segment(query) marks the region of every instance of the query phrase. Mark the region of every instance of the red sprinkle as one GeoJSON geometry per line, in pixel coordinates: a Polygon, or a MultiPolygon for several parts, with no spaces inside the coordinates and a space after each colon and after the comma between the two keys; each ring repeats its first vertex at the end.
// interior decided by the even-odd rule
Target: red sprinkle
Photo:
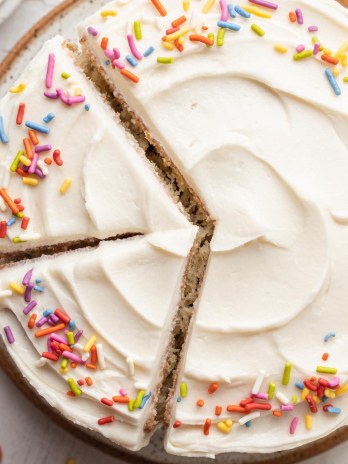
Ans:
{"type": "Polygon", "coordinates": [[[314,383],[307,379],[304,380],[304,385],[310,390],[314,392],[315,392],[319,389],[318,388],[314,383]]]}
{"type": "Polygon", "coordinates": [[[71,318],[60,309],[58,307],[54,312],[54,313],[60,320],[66,324],[68,324],[70,322],[71,318]]]}
{"type": "MultiPolygon", "coordinates": [[[[60,156],[61,153],[60,150],[56,149],[53,153],[53,158],[55,162],[58,166],[62,166],[63,165],[63,161],[60,156]]],[[[45,160],[46,165],[47,164],[52,164],[46,162],[47,157],[45,160]]]]}
{"type": "Polygon", "coordinates": [[[30,174],[24,171],[20,168],[17,168],[16,171],[16,173],[22,177],[28,177],[29,175],[30,174]]]}
{"type": "Polygon", "coordinates": [[[25,109],[25,105],[24,103],[20,103],[18,109],[16,120],[16,124],[19,125],[21,125],[23,121],[23,118],[25,109]]]}
{"type": "Polygon", "coordinates": [[[177,420],[173,423],[173,428],[177,428],[181,426],[182,425],[181,421],[177,420]]]}
{"type": "Polygon", "coordinates": [[[209,435],[210,428],[211,424],[211,419],[206,419],[204,424],[203,431],[204,435],[209,435]]]}
{"type": "Polygon", "coordinates": [[[317,392],[317,396],[320,398],[322,398],[324,395],[325,387],[323,385],[319,385],[317,392]]]}
{"type": "Polygon", "coordinates": [[[21,203],[21,198],[15,198],[14,201],[14,203],[18,205],[19,204],[21,203]]]}
{"type": "Polygon", "coordinates": [[[105,417],[98,420],[98,424],[100,425],[104,425],[110,423],[112,423],[115,419],[115,417],[113,416],[107,416],[109,417],[105,417]]]}
{"type": "Polygon", "coordinates": [[[327,361],[329,357],[329,353],[325,352],[327,353],[323,353],[322,358],[323,361],[327,361]]]}
{"type": "Polygon", "coordinates": [[[90,352],[91,356],[91,363],[95,365],[96,363],[97,365],[98,359],[96,347],[94,344],[91,348],[90,352]]]}
{"type": "Polygon", "coordinates": [[[311,412],[316,413],[318,412],[318,409],[316,404],[312,396],[311,395],[307,395],[306,397],[306,401],[308,402],[311,412]]]}
{"type": "Polygon", "coordinates": [[[272,405],[268,403],[249,403],[245,405],[245,409],[248,411],[255,410],[270,410],[272,409],[272,405]]]}
{"type": "Polygon", "coordinates": [[[7,227],[7,222],[5,221],[1,221],[0,224],[0,239],[4,238],[6,237],[7,227]]]}
{"type": "Polygon", "coordinates": [[[59,358],[56,354],[48,352],[43,352],[41,356],[52,361],[57,362],[59,358]]]}
{"type": "Polygon", "coordinates": [[[323,410],[326,412],[327,412],[329,407],[333,407],[333,405],[331,404],[327,404],[323,406],[323,410]]]}
{"type": "Polygon", "coordinates": [[[84,381],[83,379],[79,379],[78,378],[77,383],[79,386],[83,386],[85,382],[84,381]]]}
{"type": "Polygon", "coordinates": [[[25,218],[24,216],[21,222],[21,228],[24,230],[26,230],[28,226],[30,219],[30,218],[25,216],[25,218]]]}
{"type": "Polygon", "coordinates": [[[251,397],[245,399],[241,401],[240,401],[239,405],[242,407],[245,407],[245,405],[249,404],[254,402],[254,399],[251,397]]]}
{"type": "Polygon", "coordinates": [[[214,383],[210,385],[208,389],[208,393],[211,394],[212,394],[219,388],[219,384],[218,383],[214,383]]]}
{"type": "Polygon", "coordinates": [[[109,398],[103,398],[99,401],[102,401],[100,402],[107,406],[113,406],[114,402],[113,401],[108,399],[109,398]]]}
{"type": "Polygon", "coordinates": [[[181,44],[180,43],[178,39],[176,39],[175,41],[174,39],[174,44],[177,49],[179,52],[183,52],[184,48],[185,47],[181,44]]]}
{"type": "MultiPolygon", "coordinates": [[[[166,30],[166,35],[169,35],[178,31],[179,31],[179,27],[174,27],[166,30]]],[[[165,42],[166,39],[165,35],[162,39],[163,41],[163,38],[165,42]]]]}

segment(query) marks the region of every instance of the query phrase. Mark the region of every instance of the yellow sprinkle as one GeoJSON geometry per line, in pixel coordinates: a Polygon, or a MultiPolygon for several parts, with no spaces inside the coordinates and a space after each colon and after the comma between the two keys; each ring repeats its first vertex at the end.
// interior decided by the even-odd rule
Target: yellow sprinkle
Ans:
{"type": "Polygon", "coordinates": [[[284,385],[288,385],[290,380],[291,371],[292,367],[292,365],[290,362],[286,362],[284,369],[282,381],[283,386],[284,385]]]}
{"type": "MultiPolygon", "coordinates": [[[[340,387],[340,388],[336,390],[336,397],[342,396],[343,395],[348,392],[348,383],[345,384],[340,387]]],[[[346,82],[348,82],[348,77],[347,80],[346,82]]]]}
{"type": "Polygon", "coordinates": [[[347,54],[342,54],[340,58],[340,62],[342,67],[346,67],[348,63],[347,54]]]}
{"type": "Polygon", "coordinates": [[[336,66],[333,70],[333,74],[335,78],[338,78],[340,74],[340,72],[338,68],[336,66]]]}
{"type": "Polygon", "coordinates": [[[30,186],[37,186],[39,182],[38,179],[27,177],[23,177],[22,180],[23,184],[30,186]]]}
{"type": "Polygon", "coordinates": [[[344,43],[343,44],[338,50],[335,54],[335,57],[338,58],[347,52],[348,52],[348,41],[344,43]]]}
{"type": "Polygon", "coordinates": [[[301,399],[303,402],[306,398],[306,397],[309,393],[309,389],[305,388],[302,391],[301,395],[301,399]]]}
{"type": "Polygon", "coordinates": [[[259,17],[269,19],[272,17],[271,14],[267,13],[263,11],[257,7],[246,5],[245,4],[242,8],[249,13],[259,17]]]}
{"type": "Polygon", "coordinates": [[[189,10],[190,6],[190,0],[183,0],[183,8],[186,13],[189,10]]]}
{"type": "Polygon", "coordinates": [[[60,188],[60,192],[63,194],[65,194],[70,187],[72,182],[72,179],[70,178],[66,178],[63,182],[60,188]]]}
{"type": "Polygon", "coordinates": [[[78,87],[74,90],[74,95],[77,96],[81,96],[82,94],[82,89],[78,87]]]}
{"type": "Polygon", "coordinates": [[[324,54],[331,56],[333,55],[333,53],[331,49],[325,48],[323,50],[324,54]]]}
{"type": "Polygon", "coordinates": [[[187,396],[187,384],[185,383],[181,383],[180,386],[180,395],[183,399],[184,398],[187,396]]]}
{"type": "Polygon", "coordinates": [[[316,395],[313,395],[313,399],[317,404],[321,403],[321,399],[316,395]]]}
{"type": "Polygon", "coordinates": [[[312,416],[310,415],[306,415],[305,418],[305,425],[307,430],[311,430],[312,428],[312,416]]]}
{"type": "Polygon", "coordinates": [[[182,36],[178,39],[179,44],[183,45],[185,42],[185,38],[186,37],[182,36]]]}
{"type": "Polygon", "coordinates": [[[65,79],[68,79],[72,76],[70,74],[66,72],[62,72],[61,75],[61,77],[65,79]]]}
{"type": "Polygon", "coordinates": [[[276,44],[274,47],[275,51],[279,52],[277,53],[281,53],[283,54],[287,53],[288,49],[289,48],[280,44],[276,44]]]}
{"type": "Polygon", "coordinates": [[[14,292],[20,295],[24,295],[26,288],[24,285],[11,281],[9,284],[9,288],[14,292]]]}
{"type": "Polygon", "coordinates": [[[333,375],[337,373],[337,368],[328,367],[324,366],[317,366],[316,368],[316,372],[318,373],[333,374],[333,375]]]}
{"type": "Polygon", "coordinates": [[[174,49],[174,43],[165,41],[163,41],[162,44],[165,49],[170,50],[170,51],[174,49]]]}
{"type": "Polygon", "coordinates": [[[102,16],[100,17],[106,18],[110,16],[113,17],[117,16],[117,11],[115,10],[103,10],[105,11],[101,11],[100,15],[102,16]]]}
{"type": "Polygon", "coordinates": [[[71,390],[75,395],[76,396],[80,396],[82,392],[75,382],[74,379],[70,378],[67,381],[71,390]]]}
{"type": "Polygon", "coordinates": [[[207,0],[207,1],[204,6],[202,10],[202,11],[204,14],[208,13],[211,8],[212,8],[215,3],[216,0],[207,0]]]}
{"type": "Polygon", "coordinates": [[[218,32],[217,39],[217,46],[223,46],[224,42],[225,28],[220,28],[218,32]]]}
{"type": "Polygon", "coordinates": [[[268,396],[270,400],[273,399],[276,387],[276,384],[275,383],[271,381],[269,384],[268,395],[268,396]]]}
{"type": "Polygon", "coordinates": [[[18,212],[15,216],[19,218],[23,218],[24,216],[24,212],[18,212]]]}
{"type": "Polygon", "coordinates": [[[91,348],[95,343],[97,339],[96,336],[92,335],[94,336],[91,336],[90,338],[87,342],[83,348],[83,349],[85,352],[89,352],[91,348]]]}
{"type": "Polygon", "coordinates": [[[64,368],[60,367],[60,370],[61,374],[65,375],[66,374],[67,374],[69,370],[68,367],[64,368]]]}
{"type": "Polygon", "coordinates": [[[18,244],[18,243],[22,243],[26,242],[22,240],[17,236],[18,237],[14,237],[12,240],[12,242],[18,244]]]}
{"type": "Polygon", "coordinates": [[[15,87],[11,87],[9,90],[10,93],[20,93],[24,91],[26,87],[26,84],[25,83],[21,83],[15,87]]]}
{"type": "Polygon", "coordinates": [[[218,429],[219,430],[224,433],[227,434],[231,432],[233,423],[231,420],[228,420],[224,421],[219,421],[216,425],[218,429]]]}
{"type": "Polygon", "coordinates": [[[60,366],[62,370],[66,370],[68,367],[68,358],[63,358],[60,364],[60,366]]]}
{"type": "MultiPolygon", "coordinates": [[[[214,45],[215,39],[214,33],[209,33],[208,35],[208,39],[213,41],[213,43],[214,45]]],[[[208,45],[208,47],[211,47],[212,45],[208,45]]]]}
{"type": "Polygon", "coordinates": [[[297,61],[313,56],[313,51],[311,50],[305,50],[299,53],[296,53],[293,57],[294,60],[297,61]]]}
{"type": "Polygon", "coordinates": [[[134,400],[130,400],[128,404],[128,409],[131,413],[134,409],[134,406],[135,400],[133,399],[134,400]]]}
{"type": "Polygon", "coordinates": [[[295,395],[293,395],[292,398],[292,402],[295,406],[297,404],[298,400],[297,396],[295,395]]]}
{"type": "Polygon", "coordinates": [[[189,28],[185,28],[173,33],[166,36],[166,41],[173,41],[180,38],[180,37],[185,35],[189,32],[189,28]]]}
{"type": "Polygon", "coordinates": [[[134,408],[139,408],[141,404],[143,398],[145,394],[145,392],[144,390],[140,390],[138,393],[134,402],[134,408]]]}
{"type": "Polygon", "coordinates": [[[19,158],[20,162],[24,165],[26,166],[30,166],[31,164],[31,160],[25,156],[23,155],[22,154],[19,158]]]}
{"type": "Polygon", "coordinates": [[[263,37],[265,35],[265,31],[259,26],[257,24],[253,24],[252,23],[251,28],[255,33],[261,37],[263,37]]]}
{"type": "Polygon", "coordinates": [[[325,396],[326,396],[331,399],[334,399],[336,396],[335,392],[327,388],[326,388],[324,392],[325,396]]]}
{"type": "Polygon", "coordinates": [[[141,40],[142,38],[142,32],[141,25],[140,21],[134,21],[134,33],[137,40],[141,40]]]}

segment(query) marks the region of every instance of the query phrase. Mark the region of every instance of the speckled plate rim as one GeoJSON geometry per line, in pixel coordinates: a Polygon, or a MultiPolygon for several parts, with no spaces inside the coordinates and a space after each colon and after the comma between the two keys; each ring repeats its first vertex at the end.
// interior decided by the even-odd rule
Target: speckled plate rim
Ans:
{"type": "MultiPolygon", "coordinates": [[[[2,338],[0,336],[0,366],[17,387],[38,408],[57,424],[85,443],[121,460],[126,463],[135,464],[158,464],[159,461],[150,460],[140,454],[119,447],[100,434],[73,423],[62,415],[57,409],[50,406],[46,401],[30,384],[25,378],[9,354],[2,338]]],[[[258,464],[294,464],[328,451],[348,439],[348,426],[344,426],[326,437],[295,449],[269,454],[247,454],[245,461],[242,454],[235,460],[236,454],[231,455],[231,460],[226,461],[227,453],[216,457],[216,463],[221,462],[219,456],[226,462],[230,464],[250,464],[254,462],[258,464]]],[[[48,26],[50,22],[69,9],[77,6],[87,0],[64,0],[30,28],[15,45],[0,64],[0,84],[11,66],[22,52],[26,49],[31,41],[36,38],[42,29],[48,26]]],[[[206,463],[215,463],[211,459],[173,457],[173,464],[206,463]]],[[[167,463],[171,464],[169,454],[167,463]]]]}

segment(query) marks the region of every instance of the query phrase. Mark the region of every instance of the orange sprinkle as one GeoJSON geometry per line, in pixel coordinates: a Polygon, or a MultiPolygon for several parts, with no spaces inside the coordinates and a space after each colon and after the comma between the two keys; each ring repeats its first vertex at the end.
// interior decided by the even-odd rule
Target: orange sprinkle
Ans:
{"type": "Polygon", "coordinates": [[[97,364],[98,360],[97,352],[96,347],[94,344],[91,348],[90,352],[91,356],[91,363],[95,365],[97,364]]]}
{"type": "Polygon", "coordinates": [[[86,377],[85,379],[86,383],[88,386],[92,386],[93,385],[93,381],[92,381],[91,377],[86,377]]]}
{"type": "Polygon", "coordinates": [[[29,130],[28,133],[30,139],[33,145],[37,145],[39,144],[39,140],[35,131],[33,130],[29,130]]]}
{"type": "Polygon", "coordinates": [[[33,159],[33,152],[30,140],[29,138],[24,138],[23,141],[24,146],[26,154],[28,159],[31,160],[33,159]]]}
{"type": "Polygon", "coordinates": [[[208,389],[208,393],[211,394],[212,394],[219,388],[219,384],[218,383],[214,383],[210,385],[208,389]]]}
{"type": "Polygon", "coordinates": [[[177,420],[173,423],[173,428],[177,428],[181,426],[182,425],[181,421],[177,420]]]}
{"type": "Polygon", "coordinates": [[[222,407],[218,405],[215,407],[215,415],[220,416],[222,412],[222,407]]]}
{"type": "Polygon", "coordinates": [[[33,329],[34,328],[35,322],[37,318],[37,314],[35,313],[33,314],[32,314],[28,321],[28,327],[29,329],[33,329]]]}
{"type": "Polygon", "coordinates": [[[243,414],[248,413],[248,412],[245,408],[238,405],[228,405],[227,407],[227,411],[230,412],[244,413],[243,414]]]}
{"type": "Polygon", "coordinates": [[[204,402],[201,398],[200,400],[197,400],[196,405],[199,407],[203,407],[204,406],[204,402]]]}
{"type": "Polygon", "coordinates": [[[312,382],[316,382],[317,381],[317,377],[313,376],[310,378],[311,383],[312,382]]]}
{"type": "Polygon", "coordinates": [[[298,20],[297,19],[295,12],[291,11],[289,13],[289,18],[292,23],[294,23],[298,20]]]}
{"type": "Polygon", "coordinates": [[[83,379],[79,379],[78,381],[77,379],[77,383],[79,386],[83,386],[85,382],[84,381],[83,379]]]}
{"type": "Polygon", "coordinates": [[[130,400],[131,399],[127,396],[113,396],[112,398],[115,403],[119,403],[128,404],[130,400]]]}
{"type": "Polygon", "coordinates": [[[73,352],[73,350],[67,345],[63,343],[59,343],[58,345],[60,350],[62,351],[66,351],[73,352]]]}
{"type": "Polygon", "coordinates": [[[322,360],[327,361],[327,360],[329,357],[329,353],[325,352],[324,354],[323,352],[322,359],[322,360]]]}
{"type": "Polygon", "coordinates": [[[161,16],[163,17],[167,15],[167,11],[166,10],[160,1],[161,0],[151,0],[152,3],[158,11],[161,16]]]}
{"type": "Polygon", "coordinates": [[[120,72],[122,75],[126,77],[130,80],[135,83],[138,83],[140,78],[131,72],[125,69],[121,69],[120,72]]]}
{"type": "Polygon", "coordinates": [[[73,369],[75,369],[77,367],[77,363],[75,362],[71,362],[71,364],[70,364],[73,369]]]}
{"type": "Polygon", "coordinates": [[[189,39],[194,42],[200,42],[208,46],[212,46],[214,43],[215,42],[211,39],[202,35],[197,34],[193,34],[189,36],[189,39]]]}
{"type": "Polygon", "coordinates": [[[283,415],[281,411],[275,410],[274,409],[273,414],[274,416],[281,417],[283,415]]]}
{"type": "Polygon", "coordinates": [[[177,27],[186,22],[187,18],[184,15],[180,17],[173,21],[172,22],[171,24],[173,28],[177,27]]]}
{"type": "Polygon", "coordinates": [[[210,428],[211,424],[211,419],[206,419],[204,425],[203,431],[204,435],[209,435],[210,428]]]}
{"type": "Polygon", "coordinates": [[[331,64],[335,65],[339,64],[339,59],[334,57],[327,54],[323,54],[321,57],[322,60],[331,64]]]}
{"type": "Polygon", "coordinates": [[[209,28],[206,26],[202,26],[202,28],[200,28],[204,31],[207,31],[209,28]]]}
{"type": "Polygon", "coordinates": [[[96,370],[96,366],[94,364],[90,363],[86,364],[86,367],[89,369],[96,370]]]}
{"type": "Polygon", "coordinates": [[[52,163],[52,159],[48,157],[47,156],[44,160],[45,164],[47,165],[51,165],[52,163]]]}
{"type": "Polygon", "coordinates": [[[63,323],[62,323],[55,326],[39,330],[35,333],[35,337],[38,338],[48,335],[57,331],[60,331],[65,329],[66,325],[63,323]]]}
{"type": "Polygon", "coordinates": [[[183,52],[184,48],[185,47],[181,44],[180,43],[178,39],[177,38],[174,42],[175,47],[176,47],[179,52],[183,52]]]}
{"type": "Polygon", "coordinates": [[[107,48],[108,44],[108,39],[107,37],[103,37],[101,41],[101,47],[104,51],[107,48]]]}
{"type": "Polygon", "coordinates": [[[13,214],[18,214],[19,212],[19,211],[18,207],[10,197],[7,192],[6,189],[2,188],[1,190],[0,188],[0,195],[3,199],[7,205],[11,210],[13,214]]]}
{"type": "MultiPolygon", "coordinates": [[[[174,27],[166,30],[166,35],[170,35],[180,30],[180,28],[178,27],[174,27]]],[[[167,37],[165,36],[163,36],[162,39],[162,41],[165,41],[167,37]]]]}

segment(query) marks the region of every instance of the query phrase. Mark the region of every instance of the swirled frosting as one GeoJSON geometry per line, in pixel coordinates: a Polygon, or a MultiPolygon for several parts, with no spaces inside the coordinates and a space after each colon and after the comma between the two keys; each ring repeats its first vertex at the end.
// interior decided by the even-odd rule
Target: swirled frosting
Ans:
{"type": "MultiPolygon", "coordinates": [[[[328,364],[336,366],[342,384],[348,377],[345,355],[348,347],[346,302],[348,294],[345,278],[347,274],[348,210],[348,90],[344,82],[348,33],[346,10],[331,0],[283,0],[277,10],[261,10],[271,14],[271,18],[235,16],[227,21],[241,27],[239,31],[225,30],[223,46],[208,46],[189,40],[189,34],[218,34],[217,22],[222,18],[219,2],[208,2],[212,8],[206,13],[201,10],[207,2],[193,1],[185,14],[181,3],[173,0],[162,1],[167,13],[163,18],[149,0],[113,1],[78,27],[84,44],[103,68],[110,82],[145,124],[205,203],[216,223],[211,255],[190,336],[185,347],[176,394],[182,401],[173,403],[172,418],[166,441],[167,452],[190,456],[213,456],[222,452],[272,452],[296,447],[322,437],[348,423],[347,397],[336,398],[334,403],[342,409],[340,414],[324,413],[321,404],[309,431],[303,419],[310,409],[294,385],[296,379],[313,376],[324,351],[330,351],[328,364]],[[262,387],[267,390],[269,381],[274,380],[277,389],[290,398],[296,393],[299,398],[294,410],[277,417],[266,411],[247,428],[238,422],[240,415],[226,411],[226,404],[237,404],[249,394],[260,369],[267,371],[262,387]],[[127,68],[140,79],[134,84],[115,68],[104,65],[104,50],[99,46],[103,37],[108,38],[108,48],[118,47],[127,68]],[[186,14],[182,29],[187,28],[183,51],[164,49],[162,39],[173,20],[186,14]],[[133,69],[124,59],[131,53],[126,34],[133,34],[133,21],[141,21],[142,39],[134,42],[141,54],[151,46],[155,49],[151,55],[141,57],[133,69]],[[282,374],[286,360],[293,365],[290,385],[282,387],[282,374]],[[288,13],[301,9],[305,24],[290,23],[288,13]],[[321,55],[333,56],[340,49],[337,69],[322,59],[321,55]],[[229,434],[224,433],[216,425],[231,418],[234,424],[229,434]],[[300,60],[292,59],[302,43],[311,56],[300,60]],[[322,338],[330,329],[337,333],[336,339],[326,346],[322,338]],[[213,396],[206,391],[211,382],[219,382],[219,388],[213,396]],[[262,38],[249,27],[255,23],[266,33],[262,38]],[[289,423],[299,417],[296,433],[289,433],[289,423]],[[188,392],[185,398],[180,397],[180,383],[187,384],[188,392]],[[208,417],[213,421],[208,434],[204,434],[204,423],[208,417]],[[320,43],[320,54],[311,55],[314,43],[320,43]],[[221,416],[213,414],[216,404],[224,407],[221,416]],[[100,13],[117,10],[117,17],[100,13]],[[318,29],[314,41],[310,26],[318,29]],[[88,27],[93,27],[97,35],[86,32],[88,27]],[[196,405],[198,399],[204,400],[203,408],[196,405]]],[[[274,399],[272,409],[281,404],[274,399]]]]}
{"type": "Polygon", "coordinates": [[[93,237],[104,238],[127,233],[145,233],[190,227],[189,222],[170,197],[145,158],[144,153],[130,135],[126,132],[80,69],[76,66],[71,52],[64,46],[62,37],[58,36],[44,44],[42,48],[0,103],[0,113],[8,143],[0,143],[0,189],[5,189],[12,199],[20,198],[24,208],[23,214],[31,219],[26,230],[21,228],[22,219],[14,217],[0,196],[0,221],[17,220],[7,227],[7,236],[0,239],[0,251],[13,251],[33,246],[52,244],[93,237]],[[29,176],[40,183],[36,186],[29,186],[22,183],[22,177],[15,172],[10,172],[10,168],[19,150],[24,150],[23,139],[28,137],[27,121],[34,122],[50,130],[49,134],[36,132],[40,146],[51,145],[51,150],[40,153],[39,160],[47,171],[46,178],[41,179],[36,175],[29,176]],[[63,89],[67,97],[82,93],[85,101],[68,105],[59,99],[44,97],[44,91],[54,95],[57,89],[63,89]],[[49,54],[55,57],[52,85],[48,90],[45,85],[49,54]],[[22,124],[16,125],[17,113],[20,103],[26,104],[22,124]],[[53,160],[53,152],[58,148],[64,165],[58,166],[53,160]],[[60,188],[66,178],[72,180],[69,190],[62,194],[60,188]],[[46,123],[42,120],[51,112],[55,118],[46,123]],[[23,243],[12,243],[13,238],[24,236],[23,243]],[[25,89],[18,93],[13,93],[20,84],[25,84],[25,89]],[[53,164],[45,166],[44,158],[49,158],[53,164]]]}

